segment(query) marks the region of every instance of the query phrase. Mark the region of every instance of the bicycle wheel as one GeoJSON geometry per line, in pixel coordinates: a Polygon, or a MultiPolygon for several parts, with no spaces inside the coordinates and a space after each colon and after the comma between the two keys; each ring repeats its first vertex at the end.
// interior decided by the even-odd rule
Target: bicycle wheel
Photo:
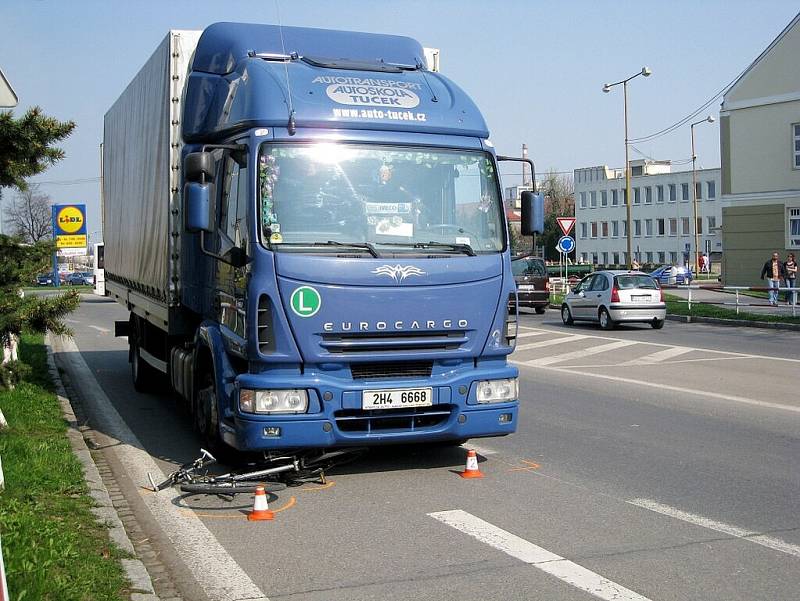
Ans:
{"type": "Polygon", "coordinates": [[[181,484],[180,488],[183,492],[199,494],[220,494],[233,495],[243,493],[254,493],[259,486],[263,486],[266,492],[276,492],[286,488],[286,484],[279,482],[274,482],[270,481],[266,482],[241,481],[239,482],[222,483],[216,482],[194,482],[181,484]]]}
{"type": "Polygon", "coordinates": [[[315,457],[304,458],[302,464],[305,469],[323,468],[329,468],[335,465],[341,465],[355,460],[366,452],[366,448],[356,447],[354,448],[340,449],[321,453],[321,454],[315,457]]]}

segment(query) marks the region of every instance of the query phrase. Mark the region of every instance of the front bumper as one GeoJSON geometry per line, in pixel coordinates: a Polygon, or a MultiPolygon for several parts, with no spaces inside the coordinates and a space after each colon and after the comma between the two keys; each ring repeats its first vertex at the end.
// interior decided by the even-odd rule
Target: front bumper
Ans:
{"type": "Polygon", "coordinates": [[[305,388],[309,393],[308,413],[283,415],[255,415],[234,411],[223,422],[221,430],[226,443],[240,450],[254,451],[310,447],[363,446],[444,441],[480,437],[507,435],[516,431],[519,401],[493,404],[477,404],[475,397],[476,382],[480,380],[518,377],[518,368],[504,364],[500,367],[466,369],[424,379],[381,380],[363,381],[332,377],[322,372],[307,372],[302,376],[271,376],[267,373],[239,375],[236,382],[237,392],[239,387],[258,389],[277,388],[305,388]],[[427,407],[383,410],[361,410],[361,391],[372,389],[421,388],[430,386],[433,390],[433,404],[427,407]],[[267,428],[280,428],[280,435],[268,435],[267,428]]]}
{"type": "Polygon", "coordinates": [[[616,322],[649,322],[655,320],[664,320],[666,316],[666,303],[660,303],[641,304],[641,305],[625,303],[612,303],[609,308],[609,313],[612,320],[616,322]]]}

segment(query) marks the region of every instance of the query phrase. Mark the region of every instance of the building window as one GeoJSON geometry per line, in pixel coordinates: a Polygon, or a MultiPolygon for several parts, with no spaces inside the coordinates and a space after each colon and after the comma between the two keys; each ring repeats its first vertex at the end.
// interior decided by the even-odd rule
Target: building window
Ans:
{"type": "Polygon", "coordinates": [[[649,251],[645,253],[646,261],[646,263],[651,264],[653,263],[653,252],[651,251],[649,251]]]}
{"type": "Polygon", "coordinates": [[[789,246],[791,248],[800,248],[800,208],[789,208],[788,213],[789,246]]]}
{"type": "Polygon", "coordinates": [[[651,186],[647,186],[644,188],[645,192],[645,204],[652,204],[652,188],[651,186]]]}
{"type": "Polygon", "coordinates": [[[588,261],[588,257],[587,253],[581,253],[580,258],[580,262],[583,263],[587,263],[588,261]]]}
{"type": "Polygon", "coordinates": [[[602,255],[602,264],[604,265],[608,265],[608,252],[603,252],[602,255]]]}
{"type": "Polygon", "coordinates": [[[613,255],[613,264],[615,265],[619,265],[620,263],[619,258],[619,254],[618,252],[614,252],[613,255]]]}
{"type": "Polygon", "coordinates": [[[684,201],[688,201],[689,199],[689,184],[687,183],[682,183],[681,186],[682,196],[682,200],[684,201]]]}
{"type": "Polygon", "coordinates": [[[657,222],[657,235],[660,236],[664,236],[666,232],[665,231],[665,220],[664,218],[660,218],[656,220],[657,222]]]}
{"type": "Polygon", "coordinates": [[[608,222],[605,221],[601,223],[601,237],[606,238],[608,237],[608,222]]]}
{"type": "Polygon", "coordinates": [[[671,251],[670,254],[670,263],[674,265],[677,265],[678,261],[678,253],[675,251],[671,251]]]}
{"type": "Polygon", "coordinates": [[[597,238],[597,230],[598,230],[597,226],[597,222],[591,222],[591,238],[597,238]]]}
{"type": "Polygon", "coordinates": [[[623,205],[627,205],[627,190],[628,189],[624,188],[620,190],[623,205]]]}
{"type": "Polygon", "coordinates": [[[627,237],[628,233],[628,225],[627,221],[622,221],[621,224],[621,236],[623,237],[627,237]]]}
{"type": "Polygon", "coordinates": [[[670,184],[668,185],[669,193],[669,201],[674,203],[677,199],[677,188],[676,184],[670,184]]]}
{"type": "Polygon", "coordinates": [[[702,217],[698,217],[697,220],[697,231],[698,235],[702,235],[703,233],[702,221],[702,217]]]}
{"type": "Polygon", "coordinates": [[[666,263],[665,262],[666,253],[664,251],[660,251],[658,254],[658,259],[660,264],[666,263]]]}
{"type": "Polygon", "coordinates": [[[656,188],[656,201],[659,203],[663,203],[665,199],[664,196],[664,186],[662,185],[657,185],[656,188]]]}
{"type": "Polygon", "coordinates": [[[708,216],[707,219],[707,231],[708,235],[715,235],[716,221],[716,217],[714,216],[708,216]]]}
{"type": "Polygon", "coordinates": [[[649,236],[648,237],[653,235],[653,221],[652,219],[649,219],[645,220],[645,236],[649,236]]]}
{"type": "Polygon", "coordinates": [[[698,200],[702,199],[702,186],[701,182],[697,182],[695,185],[695,191],[696,197],[698,200]]]}
{"type": "Polygon", "coordinates": [[[585,208],[587,207],[586,198],[586,192],[580,192],[580,208],[585,208]]]}
{"type": "Polygon", "coordinates": [[[677,236],[678,232],[678,222],[677,218],[670,218],[669,221],[669,235],[672,236],[677,236]]]}
{"type": "Polygon", "coordinates": [[[644,168],[643,165],[636,165],[638,166],[633,166],[629,169],[631,169],[631,176],[642,176],[644,168]]]}
{"type": "Polygon", "coordinates": [[[641,192],[639,187],[632,188],[634,193],[633,198],[633,204],[636,205],[641,203],[641,196],[640,192],[641,192]]]}
{"type": "Polygon", "coordinates": [[[611,202],[612,206],[618,206],[618,190],[612,188],[611,193],[611,202]]]}
{"type": "Polygon", "coordinates": [[[586,222],[581,222],[580,227],[580,235],[581,239],[583,239],[587,238],[587,233],[588,229],[587,224],[586,222]]]}
{"type": "Polygon", "coordinates": [[[707,198],[708,200],[712,200],[716,198],[716,196],[715,181],[708,181],[707,183],[706,181],[707,189],[707,198]]]}
{"type": "Polygon", "coordinates": [[[793,131],[793,152],[794,160],[793,165],[795,169],[800,169],[800,123],[792,125],[793,131]]]}
{"type": "Polygon", "coordinates": [[[634,232],[634,236],[636,237],[640,237],[641,235],[641,220],[638,220],[638,219],[633,221],[634,232]]]}
{"type": "Polygon", "coordinates": [[[590,194],[590,207],[592,208],[596,208],[597,206],[596,191],[592,191],[588,194],[590,194]]]}
{"type": "Polygon", "coordinates": [[[606,190],[602,190],[601,193],[601,206],[604,207],[608,206],[608,194],[606,190]]]}
{"type": "Polygon", "coordinates": [[[592,253],[592,264],[597,265],[598,263],[598,254],[596,253],[592,253]]]}
{"type": "Polygon", "coordinates": [[[688,236],[691,234],[690,229],[690,219],[689,217],[685,217],[683,218],[682,219],[682,235],[684,236],[688,236]]]}
{"type": "Polygon", "coordinates": [[[611,224],[612,227],[611,232],[611,236],[615,238],[619,236],[619,222],[617,221],[612,221],[611,224]]]}

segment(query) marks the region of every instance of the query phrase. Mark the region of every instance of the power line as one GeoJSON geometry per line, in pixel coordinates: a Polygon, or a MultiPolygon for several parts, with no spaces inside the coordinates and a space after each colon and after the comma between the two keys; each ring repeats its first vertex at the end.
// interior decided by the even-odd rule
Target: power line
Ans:
{"type": "Polygon", "coordinates": [[[99,177],[95,177],[93,178],[82,178],[62,180],[29,181],[30,184],[39,185],[71,185],[91,183],[97,183],[102,179],[99,177]]]}
{"type": "Polygon", "coordinates": [[[630,139],[629,141],[634,143],[648,141],[671,133],[685,124],[702,112],[729,89],[741,76],[747,70],[745,69],[702,105],[686,116],[669,126],[661,130],[645,136],[630,139]]]}

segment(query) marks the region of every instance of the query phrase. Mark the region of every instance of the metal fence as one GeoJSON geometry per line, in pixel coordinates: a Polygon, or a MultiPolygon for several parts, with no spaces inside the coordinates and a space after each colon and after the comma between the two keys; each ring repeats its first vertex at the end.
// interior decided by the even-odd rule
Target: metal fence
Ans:
{"type": "Polygon", "coordinates": [[[783,287],[775,288],[739,286],[717,286],[679,285],[677,286],[664,286],[665,289],[687,290],[687,298],[680,300],[688,303],[688,308],[691,312],[692,304],[724,306],[734,307],[738,316],[741,307],[776,308],[781,305],[773,305],[763,302],[753,302],[754,297],[740,293],[749,291],[758,292],[775,292],[779,297],[786,292],[791,300],[790,304],[792,317],[797,317],[797,302],[800,297],[800,287],[783,287]],[[717,292],[733,293],[733,300],[729,302],[693,300],[692,295],[692,290],[699,290],[717,292]]]}

